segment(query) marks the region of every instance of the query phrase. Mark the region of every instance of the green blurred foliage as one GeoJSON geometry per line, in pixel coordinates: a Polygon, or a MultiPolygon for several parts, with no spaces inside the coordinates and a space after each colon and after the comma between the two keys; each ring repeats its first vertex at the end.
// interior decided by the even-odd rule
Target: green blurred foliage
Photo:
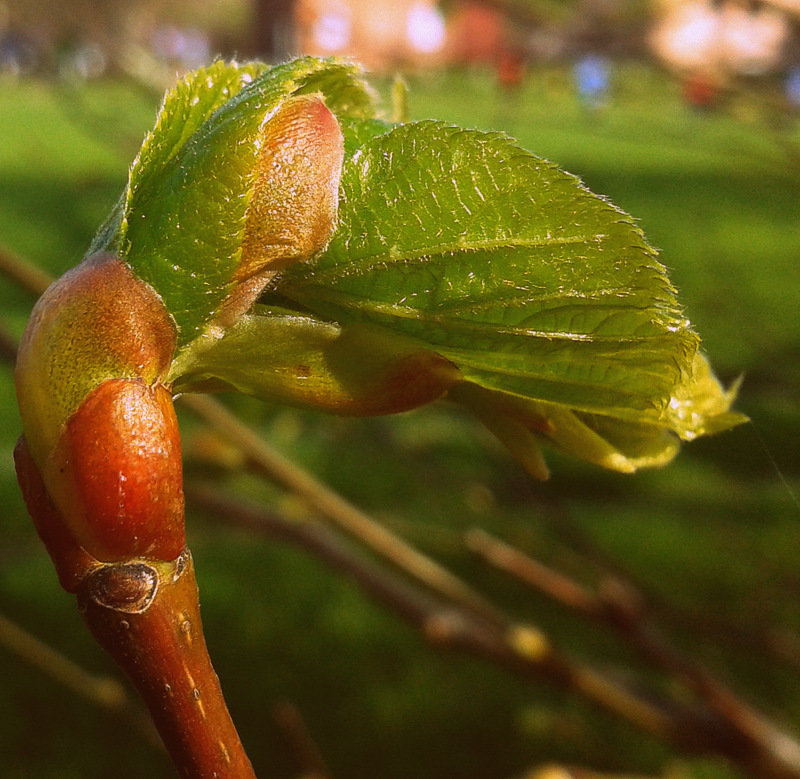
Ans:
{"type": "MultiPolygon", "coordinates": [[[[565,71],[535,72],[516,94],[499,93],[490,74],[445,74],[412,82],[410,114],[510,132],[526,147],[566,168],[634,215],[662,256],[715,365],[726,380],[746,373],[739,406],[754,422],[717,438],[694,442],[666,469],[625,477],[554,456],[552,480],[544,485],[532,482],[477,425],[452,407],[437,405],[394,418],[351,420],[274,407],[243,397],[231,398],[232,406],[284,451],[519,615],[541,625],[574,654],[600,664],[640,670],[639,663],[615,639],[475,563],[462,548],[459,534],[477,523],[582,580],[592,574],[563,541],[570,527],[584,533],[658,597],[698,618],[675,628],[675,639],[788,727],[800,728],[800,698],[795,672],[730,633],[731,623],[757,636],[775,628],[796,636],[800,627],[799,506],[782,480],[800,492],[798,384],[800,369],[798,175],[768,130],[720,115],[696,115],[683,106],[675,88],[647,69],[618,73],[616,94],[601,113],[586,114],[573,97],[565,71]]],[[[195,555],[210,650],[257,771],[270,776],[292,776],[291,755],[270,718],[274,703],[289,698],[299,707],[336,776],[505,777],[554,758],[601,768],[708,777],[737,776],[715,760],[682,760],[654,740],[545,684],[524,683],[473,659],[432,653],[411,629],[364,597],[354,585],[300,552],[223,527],[215,518],[189,512],[189,539],[195,555]]],[[[79,260],[124,183],[127,170],[160,98],[125,83],[106,82],[79,89],[36,82],[0,83],[0,243],[58,275],[79,260]]],[[[0,777],[132,777],[173,775],[165,759],[122,723],[57,685],[3,649],[0,680],[0,777]]],[[[83,627],[71,598],[63,593],[22,508],[9,457],[20,428],[8,365],[0,381],[0,505],[4,506],[0,548],[0,610],[92,671],[114,673],[83,627]]],[[[198,425],[186,417],[187,479],[212,477],[221,488],[294,510],[293,502],[254,478],[201,464],[191,454],[198,425]]],[[[33,299],[1,280],[2,325],[18,336],[33,299]]]]}

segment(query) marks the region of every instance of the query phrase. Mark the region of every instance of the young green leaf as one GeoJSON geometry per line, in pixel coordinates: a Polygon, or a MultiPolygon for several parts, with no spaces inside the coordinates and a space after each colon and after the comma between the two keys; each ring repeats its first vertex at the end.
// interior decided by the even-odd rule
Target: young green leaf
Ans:
{"type": "Polygon", "coordinates": [[[285,102],[299,95],[321,94],[329,110],[360,119],[371,117],[373,97],[353,66],[339,62],[305,58],[277,67],[217,63],[187,76],[165,99],[153,131],[149,134],[131,170],[123,198],[96,238],[89,252],[108,249],[122,257],[140,278],[157,290],[177,325],[179,348],[199,336],[229,295],[241,260],[245,228],[260,170],[259,165],[265,127],[285,102]]]}
{"type": "MultiPolygon", "coordinates": [[[[259,306],[239,320],[213,347],[199,352],[189,371],[176,380],[174,391],[238,391],[264,399],[340,414],[363,416],[396,413],[445,397],[466,407],[494,433],[531,474],[545,479],[549,472],[538,447],[542,442],[597,465],[625,473],[667,463],[679,450],[679,437],[670,423],[652,424],[575,411],[562,404],[543,402],[489,389],[468,381],[455,365],[420,343],[375,326],[359,324],[346,325],[318,319],[307,313],[270,306],[259,306]]],[[[735,388],[725,393],[713,377],[705,359],[698,353],[695,361],[705,389],[701,395],[715,407],[704,407],[701,399],[695,421],[705,420],[703,433],[719,432],[746,420],[743,416],[727,410],[735,397],[735,388]]],[[[697,400],[678,407],[699,406],[697,400]]],[[[688,440],[701,432],[681,436],[688,440]]]]}
{"type": "Polygon", "coordinates": [[[265,399],[309,407],[337,414],[363,416],[395,413],[411,409],[437,399],[462,379],[458,369],[444,358],[415,342],[379,328],[351,325],[346,327],[292,310],[258,305],[251,313],[242,316],[211,349],[199,350],[187,371],[175,379],[174,391],[234,390],[265,399]]]}
{"type": "Polygon", "coordinates": [[[729,410],[736,389],[723,390],[698,352],[699,339],[683,315],[665,270],[629,216],[587,190],[576,178],[523,150],[506,137],[426,122],[394,126],[373,117],[373,97],[350,65],[307,58],[278,67],[214,65],[189,77],[166,98],[157,125],[133,166],[126,194],[92,248],[111,246],[159,293],[178,328],[178,349],[167,379],[177,391],[223,387],[346,414],[392,413],[445,395],[471,409],[539,477],[547,473],[537,445],[542,439],[583,459],[621,471],[665,463],[676,453],[678,440],[728,428],[744,419],[729,410]],[[287,264],[263,301],[274,305],[245,313],[269,279],[287,264]],[[335,215],[340,175],[337,230],[323,252],[335,215]],[[320,95],[339,123],[331,128],[320,95]]]}
{"type": "Polygon", "coordinates": [[[280,293],[319,315],[342,322],[374,323],[423,342],[458,365],[468,379],[484,387],[568,405],[587,412],[610,413],[636,420],[660,421],[674,388],[689,371],[698,340],[682,314],[664,269],[629,217],[583,188],[575,178],[522,150],[504,137],[426,123],[405,125],[369,141],[349,159],[343,174],[339,228],[327,250],[313,262],[289,268],[280,282],[280,293]]]}
{"type": "MultiPolygon", "coordinates": [[[[342,387],[353,383],[352,373],[361,372],[346,413],[377,413],[374,396],[363,388],[381,386],[364,354],[379,353],[382,367],[395,349],[430,353],[458,369],[447,373],[448,395],[474,411],[537,477],[547,474],[536,444],[543,440],[591,462],[625,472],[666,462],[676,453],[679,440],[737,425],[744,417],[728,411],[735,393],[723,390],[697,351],[699,340],[682,313],[666,272],[630,217],[588,191],[575,178],[524,151],[502,136],[460,130],[432,122],[394,128],[360,125],[360,146],[349,156],[343,172],[338,231],[325,251],[310,262],[288,267],[275,289],[282,298],[292,300],[308,313],[275,319],[263,311],[196,366],[200,374],[226,382],[242,391],[335,410],[342,387]],[[336,332],[325,345],[306,338],[326,321],[336,332]],[[286,353],[260,345],[270,330],[291,346],[286,353]],[[314,351],[337,355],[306,375],[314,351]],[[304,346],[295,352],[298,337],[304,346]]],[[[424,383],[425,362],[418,362],[414,376],[406,374],[410,399],[424,383]]]]}

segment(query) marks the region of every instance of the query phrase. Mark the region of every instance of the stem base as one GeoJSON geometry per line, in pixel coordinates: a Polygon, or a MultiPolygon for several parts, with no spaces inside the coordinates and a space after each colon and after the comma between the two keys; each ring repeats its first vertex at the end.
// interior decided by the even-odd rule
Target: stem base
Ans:
{"type": "Polygon", "coordinates": [[[126,672],[147,704],[157,728],[181,775],[193,779],[255,779],[255,775],[224,702],[218,678],[211,664],[203,634],[199,610],[198,593],[191,554],[186,550],[175,561],[167,562],[145,559],[103,565],[86,577],[77,593],[79,606],[94,637],[126,672]]]}

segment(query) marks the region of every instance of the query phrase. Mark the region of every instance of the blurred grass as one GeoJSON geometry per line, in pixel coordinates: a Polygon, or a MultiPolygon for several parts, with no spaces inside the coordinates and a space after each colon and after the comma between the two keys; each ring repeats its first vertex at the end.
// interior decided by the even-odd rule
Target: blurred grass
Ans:
{"type": "MultiPolygon", "coordinates": [[[[759,634],[771,628],[797,635],[800,625],[800,508],[783,479],[799,494],[800,270],[799,173],[756,106],[732,106],[749,121],[725,113],[695,114],[682,104],[675,86],[647,68],[629,66],[618,73],[611,101],[602,111],[588,115],[574,99],[566,70],[536,73],[513,95],[498,93],[490,73],[449,73],[412,79],[412,118],[435,117],[467,126],[505,130],[534,152],[554,160],[636,217],[663,257],[716,368],[726,380],[746,374],[739,406],[754,422],[718,438],[693,443],[666,469],[626,478],[552,456],[553,480],[533,484],[477,425],[443,404],[391,419],[343,420],[231,398],[231,403],[280,448],[522,616],[542,625],[573,653],[603,665],[639,666],[615,640],[477,565],[462,549],[460,533],[477,523],[583,579],[587,566],[564,545],[563,530],[577,527],[663,601],[697,616],[705,628],[677,628],[676,639],[795,732],[800,728],[800,696],[795,673],[726,634],[725,622],[759,634]]],[[[544,685],[526,685],[471,659],[429,653],[418,636],[314,560],[192,514],[188,527],[198,569],[209,644],[240,729],[260,773],[289,777],[291,758],[269,716],[272,705],[286,697],[298,704],[336,777],[505,777],[554,758],[606,768],[724,777],[736,774],[715,761],[682,761],[653,740],[544,685]]],[[[0,84],[0,244],[59,274],[79,260],[93,232],[122,189],[126,169],[151,123],[159,96],[113,80],[81,88],[32,81],[0,84]]],[[[172,775],[164,758],[131,735],[128,727],[57,687],[15,657],[4,655],[0,687],[0,777],[131,777],[172,775]]],[[[60,592],[17,494],[10,454],[19,430],[9,367],[0,373],[0,506],[0,610],[94,671],[112,671],[81,625],[71,598],[60,592]]],[[[1,324],[18,336],[33,299],[0,279],[1,324]]],[[[218,483],[267,502],[288,503],[277,491],[244,475],[219,471],[218,483]]],[[[190,459],[195,423],[185,418],[188,478],[204,478],[209,469],[190,459]]]]}

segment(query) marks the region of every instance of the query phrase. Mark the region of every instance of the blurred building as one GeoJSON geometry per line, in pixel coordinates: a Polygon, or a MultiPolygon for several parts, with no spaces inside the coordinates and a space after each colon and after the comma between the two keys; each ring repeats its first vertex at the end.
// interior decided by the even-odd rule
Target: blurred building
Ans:
{"type": "Polygon", "coordinates": [[[508,20],[495,6],[474,0],[470,0],[455,5],[449,18],[448,56],[450,61],[457,64],[495,63],[504,56],[507,51],[513,47],[508,20]]]}
{"type": "Polygon", "coordinates": [[[252,11],[250,0],[85,0],[0,0],[0,59],[9,60],[12,55],[19,61],[20,41],[36,55],[33,69],[48,73],[70,71],[76,75],[88,77],[99,74],[106,66],[139,72],[162,68],[164,79],[174,80],[174,73],[206,62],[216,54],[245,48],[238,41],[241,30],[247,29],[247,20],[252,11]]]}
{"type": "Polygon", "coordinates": [[[741,75],[763,75],[773,72],[785,64],[792,31],[792,16],[800,17],[800,0],[779,0],[767,2],[744,2],[740,0],[668,0],[662,4],[651,40],[654,51],[670,67],[687,74],[700,74],[717,82],[723,82],[729,77],[741,75]]]}
{"type": "Polygon", "coordinates": [[[412,64],[437,64],[443,61],[447,39],[447,31],[444,17],[434,0],[297,0],[295,14],[298,45],[301,52],[322,56],[340,55],[353,57],[374,70],[412,64]]]}
{"type": "Polygon", "coordinates": [[[473,0],[449,3],[446,16],[435,0],[297,0],[295,17],[299,51],[303,53],[325,56],[336,55],[353,57],[372,69],[383,70],[399,67],[427,67],[445,64],[498,64],[512,47],[507,18],[494,4],[473,0]]]}

